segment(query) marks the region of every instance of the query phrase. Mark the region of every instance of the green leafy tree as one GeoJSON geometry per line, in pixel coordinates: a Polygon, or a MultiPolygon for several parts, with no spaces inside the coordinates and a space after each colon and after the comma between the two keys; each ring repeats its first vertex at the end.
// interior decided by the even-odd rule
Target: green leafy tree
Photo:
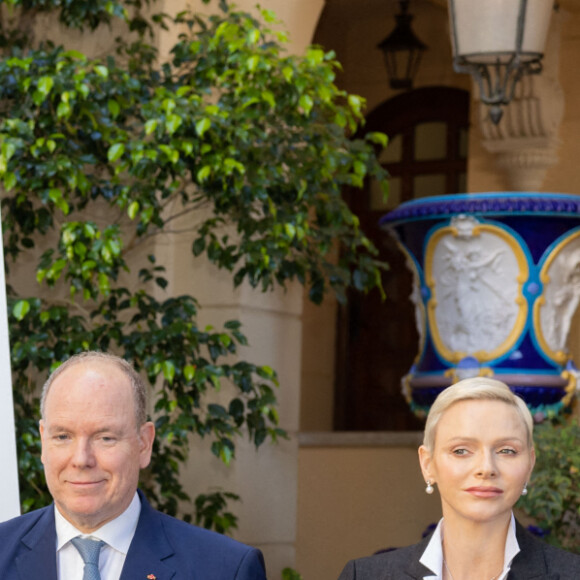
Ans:
{"type": "Polygon", "coordinates": [[[535,429],[535,444],[537,460],[528,489],[528,494],[520,499],[518,506],[529,515],[533,517],[544,534],[547,542],[580,554],[580,449],[578,443],[580,439],[580,426],[576,418],[560,418],[545,421],[535,429]]]}
{"type": "MultiPolygon", "coordinates": [[[[375,156],[375,147],[387,144],[384,134],[370,134],[364,140],[350,139],[362,121],[363,99],[338,89],[334,82],[338,65],[332,54],[311,46],[304,56],[289,56],[284,49],[286,38],[270,12],[262,10],[257,18],[220,1],[218,13],[208,17],[186,11],[172,17],[154,12],[154,3],[137,0],[0,0],[0,174],[4,244],[7,260],[11,342],[23,509],[27,511],[48,502],[40,463],[37,425],[38,387],[53,367],[72,354],[87,349],[113,350],[130,360],[152,383],[157,437],[152,464],[142,483],[158,508],[175,515],[180,500],[189,500],[179,480],[179,467],[186,460],[190,435],[210,438],[212,452],[227,464],[235,457],[236,439],[245,432],[256,446],[286,435],[278,426],[275,391],[278,382],[274,369],[241,360],[237,349],[248,342],[238,321],[232,320],[220,328],[198,326],[198,305],[193,295],[172,296],[152,241],[179,231],[189,231],[193,253],[232,273],[233,285],[247,283],[264,292],[296,280],[308,288],[310,298],[318,303],[329,290],[343,300],[348,287],[382,290],[376,251],[341,198],[342,187],[361,187],[365,179],[386,177],[375,156]],[[50,42],[35,41],[34,20],[44,11],[67,28],[99,33],[103,26],[122,20],[127,30],[104,57],[97,59],[50,42]],[[182,30],[168,61],[160,64],[154,38],[171,24],[182,30]],[[232,386],[229,401],[212,402],[211,394],[225,382],[232,386]]],[[[195,502],[197,523],[226,532],[237,524],[234,515],[224,511],[236,494],[219,492],[202,496],[195,502]]]]}

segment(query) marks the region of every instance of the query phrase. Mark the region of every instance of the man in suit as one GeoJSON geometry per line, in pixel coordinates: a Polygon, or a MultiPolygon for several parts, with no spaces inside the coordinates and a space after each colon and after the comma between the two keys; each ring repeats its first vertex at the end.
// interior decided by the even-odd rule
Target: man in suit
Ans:
{"type": "Polygon", "coordinates": [[[137,488],[140,469],[147,467],[150,461],[155,431],[153,423],[146,420],[145,385],[130,364],[122,359],[103,353],[89,352],[70,358],[50,376],[42,392],[40,429],[42,444],[42,460],[49,489],[54,500],[53,505],[0,524],[0,569],[3,580],[178,580],[266,580],[261,552],[224,536],[195,527],[154,510],[137,488]]]}

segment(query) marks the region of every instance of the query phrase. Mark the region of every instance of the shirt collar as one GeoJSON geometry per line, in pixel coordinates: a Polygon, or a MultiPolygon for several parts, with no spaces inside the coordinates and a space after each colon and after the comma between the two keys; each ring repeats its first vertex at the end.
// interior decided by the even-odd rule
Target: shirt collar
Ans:
{"type": "Polygon", "coordinates": [[[80,531],[67,520],[63,516],[55,504],[55,520],[57,540],[57,551],[66,545],[73,538],[78,536],[91,537],[104,541],[108,545],[118,551],[126,555],[135,532],[140,515],[141,507],[139,496],[136,492],[134,497],[126,510],[116,518],[108,522],[90,534],[84,534],[80,531]]]}
{"type": "Polygon", "coordinates": [[[420,563],[433,572],[434,574],[429,576],[425,576],[423,580],[439,580],[442,576],[443,563],[442,542],[442,530],[443,518],[441,518],[427,546],[420,559],[420,563]]]}
{"type": "MultiPolygon", "coordinates": [[[[433,575],[424,576],[424,580],[440,580],[443,576],[443,554],[442,550],[443,528],[443,517],[439,522],[427,546],[420,559],[420,563],[433,572],[433,575]]],[[[501,574],[498,576],[498,580],[505,578],[510,569],[512,561],[519,552],[520,548],[516,536],[516,527],[515,518],[512,512],[504,550],[504,567],[501,574]]]]}
{"type": "MultiPolygon", "coordinates": [[[[517,540],[516,533],[516,524],[514,515],[512,512],[511,517],[510,526],[508,532],[504,553],[504,569],[502,573],[505,575],[507,571],[509,571],[512,562],[516,555],[520,552],[520,548],[517,540]]],[[[504,576],[500,575],[500,579],[504,576]]]]}

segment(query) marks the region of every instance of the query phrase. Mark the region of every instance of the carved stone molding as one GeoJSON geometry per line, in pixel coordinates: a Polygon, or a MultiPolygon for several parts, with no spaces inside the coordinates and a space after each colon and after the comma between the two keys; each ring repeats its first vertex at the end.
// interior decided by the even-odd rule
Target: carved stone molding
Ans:
{"type": "Polygon", "coordinates": [[[483,137],[482,144],[490,152],[496,154],[496,164],[505,173],[510,189],[514,191],[540,191],[547,170],[558,162],[559,129],[564,113],[564,94],[559,81],[559,56],[562,21],[563,16],[560,11],[553,14],[547,42],[542,71],[539,75],[524,76],[518,84],[513,101],[504,108],[504,114],[500,124],[494,125],[491,121],[487,106],[479,102],[479,123],[483,137]]]}
{"type": "Polygon", "coordinates": [[[540,191],[548,169],[558,163],[557,143],[548,143],[542,148],[527,147],[522,142],[510,145],[510,149],[497,151],[496,165],[505,172],[510,191],[540,191]]]}

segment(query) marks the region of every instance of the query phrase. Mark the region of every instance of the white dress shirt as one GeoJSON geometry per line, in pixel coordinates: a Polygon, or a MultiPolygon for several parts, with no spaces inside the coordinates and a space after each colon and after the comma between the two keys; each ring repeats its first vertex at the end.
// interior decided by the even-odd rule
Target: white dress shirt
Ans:
{"type": "MultiPolygon", "coordinates": [[[[443,551],[442,547],[443,535],[443,517],[439,522],[423,554],[420,559],[420,563],[430,569],[434,573],[431,575],[426,575],[423,580],[443,580],[443,551]]],[[[520,550],[516,535],[516,528],[514,515],[512,514],[504,551],[504,567],[501,573],[495,580],[505,580],[510,570],[512,561],[520,550]]]]}
{"type": "Polygon", "coordinates": [[[84,563],[80,554],[70,540],[75,537],[79,536],[102,540],[106,543],[101,549],[99,560],[99,568],[102,580],[119,580],[128,550],[135,533],[141,509],[141,505],[137,492],[130,505],[121,515],[105,524],[90,534],[84,534],[77,529],[67,520],[63,516],[55,505],[55,518],[57,542],[57,580],[82,580],[83,576],[84,563]]]}

